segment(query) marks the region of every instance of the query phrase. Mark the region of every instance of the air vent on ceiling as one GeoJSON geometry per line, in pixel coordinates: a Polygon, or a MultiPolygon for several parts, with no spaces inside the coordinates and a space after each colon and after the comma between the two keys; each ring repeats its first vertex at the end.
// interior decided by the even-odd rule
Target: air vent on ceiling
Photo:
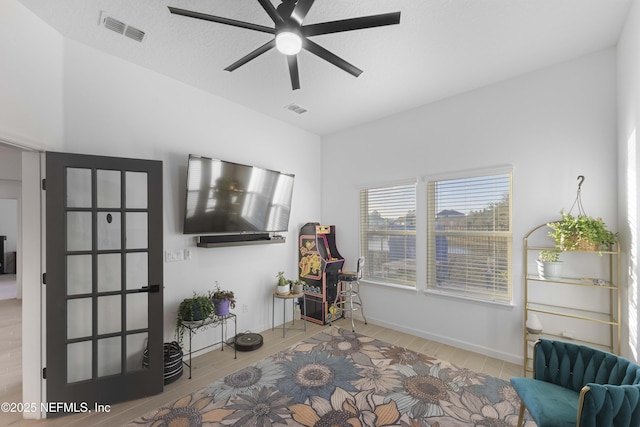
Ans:
{"type": "Polygon", "coordinates": [[[285,106],[285,108],[298,114],[302,114],[308,111],[304,108],[294,103],[288,104],[290,105],[285,106]]]}
{"type": "Polygon", "coordinates": [[[111,17],[106,17],[104,21],[104,27],[120,34],[123,34],[126,27],[126,24],[122,22],[111,17]]]}
{"type": "Polygon", "coordinates": [[[141,43],[146,33],[142,31],[110,16],[108,16],[105,11],[101,11],[100,15],[99,24],[100,25],[119,34],[122,34],[141,43]]]}
{"type": "Polygon", "coordinates": [[[146,33],[136,28],[129,26],[128,26],[125,31],[125,36],[137,41],[140,42],[142,41],[146,33]]]}

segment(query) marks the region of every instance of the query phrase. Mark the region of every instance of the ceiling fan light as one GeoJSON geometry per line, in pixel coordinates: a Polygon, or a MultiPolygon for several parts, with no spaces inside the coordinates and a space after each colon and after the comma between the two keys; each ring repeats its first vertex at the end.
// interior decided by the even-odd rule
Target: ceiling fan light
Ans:
{"type": "Polygon", "coordinates": [[[286,55],[294,55],[300,52],[302,45],[302,40],[299,34],[289,31],[282,31],[276,35],[275,42],[276,40],[276,48],[282,53],[286,55]]]}

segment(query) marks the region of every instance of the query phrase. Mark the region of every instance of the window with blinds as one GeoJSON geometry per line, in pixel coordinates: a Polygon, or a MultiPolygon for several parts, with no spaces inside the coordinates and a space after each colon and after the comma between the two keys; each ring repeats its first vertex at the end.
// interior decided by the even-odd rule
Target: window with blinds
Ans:
{"type": "Polygon", "coordinates": [[[509,171],[479,176],[470,176],[452,179],[434,180],[427,181],[428,236],[427,261],[428,272],[427,289],[492,301],[511,302],[512,297],[511,276],[512,218],[511,211],[512,173],[509,171]]]}
{"type": "Polygon", "coordinates": [[[366,258],[364,277],[377,282],[414,286],[416,282],[416,182],[410,184],[366,189],[360,190],[360,220],[361,252],[366,258]]]}

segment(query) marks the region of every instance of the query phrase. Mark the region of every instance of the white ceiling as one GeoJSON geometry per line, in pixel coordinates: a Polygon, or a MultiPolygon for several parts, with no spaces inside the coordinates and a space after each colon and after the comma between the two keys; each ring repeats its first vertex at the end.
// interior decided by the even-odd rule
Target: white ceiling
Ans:
{"type": "Polygon", "coordinates": [[[320,135],[328,134],[593,52],[615,45],[624,22],[631,0],[317,0],[307,15],[306,24],[400,11],[402,19],[398,25],[318,36],[312,40],[365,71],[357,78],[304,50],[298,56],[301,90],[292,91],[285,57],[274,49],[232,72],[223,71],[226,67],[271,39],[272,35],[171,14],[166,7],[171,6],[272,27],[273,23],[256,0],[19,0],[64,36],[168,76],[320,135]],[[99,26],[101,11],[146,33],[145,39],[140,43],[99,26]],[[293,102],[309,110],[301,116],[283,108],[293,102]]]}

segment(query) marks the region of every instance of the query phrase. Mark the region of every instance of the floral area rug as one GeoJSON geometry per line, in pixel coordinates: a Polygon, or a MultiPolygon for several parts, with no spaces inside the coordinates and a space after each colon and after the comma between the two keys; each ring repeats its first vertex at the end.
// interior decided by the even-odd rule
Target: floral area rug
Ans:
{"type": "MultiPolygon", "coordinates": [[[[129,426],[177,427],[206,426],[229,426],[380,427],[384,426],[423,427],[516,426],[520,402],[513,388],[506,381],[457,367],[450,363],[343,329],[329,328],[288,349],[238,371],[172,403],[131,422],[129,426]]],[[[535,427],[534,421],[526,421],[525,427],[535,427]]]]}

